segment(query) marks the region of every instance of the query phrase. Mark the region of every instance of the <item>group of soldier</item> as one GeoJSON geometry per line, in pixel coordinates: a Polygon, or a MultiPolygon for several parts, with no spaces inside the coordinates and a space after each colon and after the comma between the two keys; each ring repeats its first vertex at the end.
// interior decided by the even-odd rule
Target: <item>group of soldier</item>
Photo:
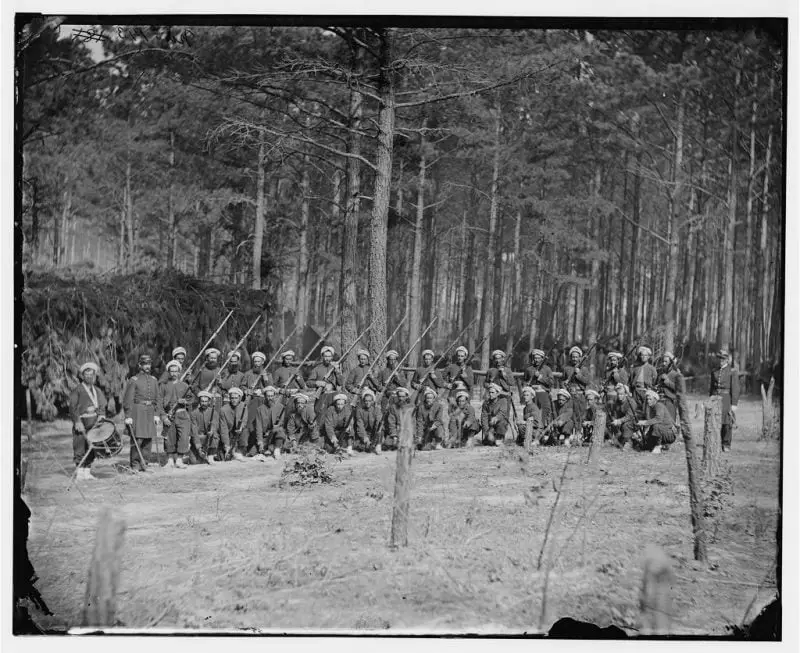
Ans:
{"type": "MultiPolygon", "coordinates": [[[[122,399],[125,427],[131,436],[130,467],[133,472],[145,472],[161,425],[168,468],[185,469],[186,464],[277,457],[307,443],[330,452],[381,452],[399,447],[402,423],[413,429],[415,446],[423,450],[480,445],[492,446],[510,439],[526,447],[563,444],[571,447],[591,438],[596,411],[602,409],[607,416],[606,437],[619,447],[661,452],[677,439],[677,399],[683,384],[675,357],[666,351],[653,366],[651,348],[639,346],[635,363],[627,370],[622,353],[609,351],[599,387],[593,387],[585,353],[579,346],[572,347],[562,373],[553,372],[542,349],[532,349],[529,367],[516,374],[507,365],[504,351],[494,350],[483,384],[485,395],[478,416],[471,402],[476,381],[467,347],[458,346],[449,365],[439,368],[430,349],[422,352],[422,364],[411,372],[400,367],[398,351],[386,351],[384,366],[376,370],[368,350],[357,351],[358,365],[345,374],[330,345],[320,349],[320,359],[306,378],[291,349],[280,352],[280,364],[273,372],[266,369],[266,356],[258,350],[250,355],[251,369],[241,370],[242,354],[234,350],[221,367],[219,349],[205,349],[202,367],[186,381],[186,348],[176,347],[159,380],[152,375],[152,358],[146,354],[139,356],[137,373],[128,380],[122,399]],[[522,403],[519,415],[512,395],[516,387],[522,403]]],[[[85,434],[107,410],[107,400],[96,383],[98,368],[93,362],[80,366],[80,381],[70,400],[77,479],[93,479],[90,469],[95,456],[85,434]]],[[[732,416],[739,398],[738,377],[731,369],[728,352],[718,351],[719,367],[711,372],[711,393],[723,396],[722,448],[730,450],[732,416]]]]}

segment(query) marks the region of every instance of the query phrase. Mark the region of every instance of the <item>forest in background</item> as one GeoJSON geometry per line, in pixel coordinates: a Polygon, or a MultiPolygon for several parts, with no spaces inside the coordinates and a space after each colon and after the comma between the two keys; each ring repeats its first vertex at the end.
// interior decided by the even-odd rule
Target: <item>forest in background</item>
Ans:
{"type": "MultiPolygon", "coordinates": [[[[372,322],[364,343],[377,352],[407,312],[396,348],[411,344],[435,315],[440,317],[422,345],[442,349],[471,322],[464,340],[469,348],[487,335],[491,344],[479,352],[484,369],[491,349],[602,343],[625,348],[640,340],[705,361],[709,350],[728,346],[741,370],[782,359],[783,311],[785,21],[753,22],[730,29],[480,29],[345,25],[279,26],[66,25],[60,18],[29,17],[17,23],[18,173],[24,268],[29,271],[76,269],[109,277],[173,269],[205,281],[260,291],[269,301],[276,340],[297,324],[329,325],[341,312],[340,341],[345,348],[372,322]]],[[[89,320],[106,320],[101,307],[89,320]]]]}

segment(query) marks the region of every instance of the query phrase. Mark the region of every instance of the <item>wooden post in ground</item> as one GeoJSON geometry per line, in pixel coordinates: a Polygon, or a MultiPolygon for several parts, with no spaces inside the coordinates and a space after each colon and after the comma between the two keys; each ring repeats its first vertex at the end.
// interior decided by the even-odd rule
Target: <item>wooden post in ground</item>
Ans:
{"type": "Polygon", "coordinates": [[[712,478],[718,474],[720,466],[721,446],[721,397],[717,396],[712,396],[704,404],[705,411],[704,430],[703,469],[706,478],[712,478]]]}
{"type": "Polygon", "coordinates": [[[678,401],[677,408],[681,431],[684,441],[688,475],[690,512],[694,538],[694,559],[702,562],[707,559],[705,526],[704,521],[703,495],[700,486],[700,476],[698,468],[695,446],[690,420],[688,403],[685,391],[685,384],[680,375],[677,397],[678,401]]]}
{"type": "Polygon", "coordinates": [[[768,440],[772,438],[774,426],[774,409],[772,400],[775,382],[774,377],[770,379],[768,389],[766,392],[762,383],[760,387],[762,399],[762,432],[759,439],[768,440]]]}
{"type": "Polygon", "coordinates": [[[674,579],[669,558],[663,550],[652,545],[647,549],[640,599],[640,606],[642,627],[640,631],[642,635],[663,635],[669,633],[672,608],[671,589],[674,579]]]}
{"type": "Polygon", "coordinates": [[[30,388],[26,388],[26,393],[27,420],[27,433],[28,443],[31,444],[33,439],[32,413],[32,409],[31,394],[30,388]]]}
{"type": "Polygon", "coordinates": [[[597,407],[594,414],[592,437],[589,454],[589,464],[596,465],[599,459],[599,452],[604,443],[606,422],[607,418],[605,411],[601,408],[597,407]]]}
{"type": "Polygon", "coordinates": [[[414,446],[414,429],[413,406],[407,405],[400,408],[400,434],[398,446],[392,520],[390,542],[390,547],[395,548],[408,546],[408,524],[410,501],[411,469],[411,463],[414,446]]]}
{"type": "Polygon", "coordinates": [[[96,536],[95,545],[90,564],[81,624],[90,627],[110,627],[115,625],[116,595],[120,566],[120,552],[123,542],[125,527],[124,521],[114,518],[110,507],[104,507],[101,513],[96,536]]]}

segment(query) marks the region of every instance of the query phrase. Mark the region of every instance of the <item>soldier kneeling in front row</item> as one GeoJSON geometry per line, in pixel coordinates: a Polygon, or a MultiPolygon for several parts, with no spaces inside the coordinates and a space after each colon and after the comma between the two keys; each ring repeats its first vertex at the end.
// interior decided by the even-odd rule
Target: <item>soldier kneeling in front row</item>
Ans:
{"type": "Polygon", "coordinates": [[[382,451],[382,442],[383,420],[380,408],[377,404],[375,394],[371,389],[364,387],[361,391],[361,399],[359,404],[356,408],[355,419],[356,442],[363,451],[373,451],[379,455],[382,451]]]}
{"type": "Polygon", "coordinates": [[[290,412],[286,421],[286,432],[288,440],[287,451],[294,451],[297,446],[308,443],[316,446],[319,442],[319,429],[314,411],[309,402],[309,398],[306,394],[299,392],[294,395],[294,410],[290,412]]]}
{"type": "Polygon", "coordinates": [[[427,387],[424,390],[424,400],[417,406],[415,443],[418,448],[427,450],[432,449],[441,449],[444,438],[443,406],[439,400],[437,392],[433,388],[427,387]]]}
{"type": "Polygon", "coordinates": [[[484,402],[482,406],[481,417],[481,425],[484,445],[495,446],[497,441],[503,442],[507,430],[509,426],[508,409],[508,402],[505,396],[501,396],[501,387],[494,383],[490,383],[486,386],[488,393],[488,397],[484,402]]]}
{"type": "Polygon", "coordinates": [[[524,446],[538,446],[543,424],[542,412],[536,401],[536,393],[533,387],[527,385],[522,388],[522,395],[523,407],[522,420],[518,424],[518,444],[524,446]]]}
{"type": "Polygon", "coordinates": [[[407,388],[403,386],[398,386],[387,410],[385,419],[384,432],[383,450],[395,450],[399,447],[399,442],[401,422],[401,411],[410,409],[410,394],[407,388]]]}
{"type": "Polygon", "coordinates": [[[480,430],[480,424],[477,419],[474,408],[470,405],[470,393],[466,390],[459,390],[455,396],[455,405],[450,415],[449,424],[450,446],[455,447],[472,446],[473,439],[480,430]]]}
{"type": "Polygon", "coordinates": [[[570,393],[564,389],[557,390],[556,405],[556,416],[545,431],[542,437],[542,444],[560,444],[565,442],[569,443],[572,436],[574,425],[574,420],[573,407],[570,393]]]}
{"type": "Polygon", "coordinates": [[[662,447],[675,441],[676,435],[673,429],[673,422],[665,403],[654,390],[646,390],[646,419],[638,421],[638,426],[649,427],[645,434],[643,449],[658,453],[662,452],[662,447]]]}
{"type": "Polygon", "coordinates": [[[353,453],[352,410],[348,404],[347,397],[344,393],[336,393],[333,398],[333,403],[325,411],[323,415],[322,430],[324,438],[323,446],[328,453],[334,453],[344,444],[349,455],[353,453]]]}

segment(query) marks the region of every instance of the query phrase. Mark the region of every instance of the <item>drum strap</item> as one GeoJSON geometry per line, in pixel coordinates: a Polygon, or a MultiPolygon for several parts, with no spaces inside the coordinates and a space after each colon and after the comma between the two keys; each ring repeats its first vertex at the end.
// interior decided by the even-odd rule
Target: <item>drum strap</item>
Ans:
{"type": "Polygon", "coordinates": [[[85,391],[94,407],[98,409],[98,402],[96,388],[92,385],[88,386],[84,382],[83,384],[85,391]]]}

